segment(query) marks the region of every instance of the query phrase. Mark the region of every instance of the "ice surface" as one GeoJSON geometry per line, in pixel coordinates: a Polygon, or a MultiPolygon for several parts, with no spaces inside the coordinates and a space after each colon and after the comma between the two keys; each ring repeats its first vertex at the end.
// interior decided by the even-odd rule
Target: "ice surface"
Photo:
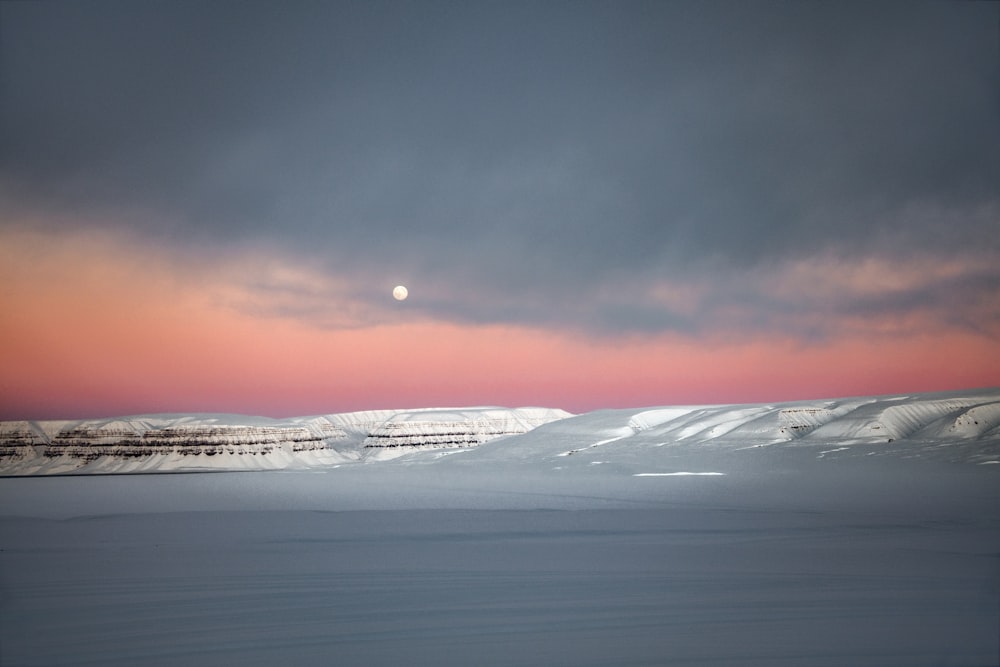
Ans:
{"type": "Polygon", "coordinates": [[[718,476],[725,475],[725,473],[717,472],[698,472],[678,471],[680,472],[656,473],[636,473],[632,476],[639,477],[656,477],[679,476],[718,476]]]}
{"type": "Polygon", "coordinates": [[[9,478],[0,481],[5,516],[0,520],[0,663],[6,665],[225,665],[316,664],[361,665],[637,665],[995,665],[1000,604],[1000,504],[994,475],[981,467],[918,466],[895,476],[840,469],[832,475],[639,478],[594,473],[569,479],[555,471],[508,479],[486,478],[471,471],[444,479],[430,466],[348,466],[323,472],[9,478]]]}
{"type": "MultiPolygon", "coordinates": [[[[1000,657],[1000,465],[980,465],[996,459],[996,391],[974,395],[842,400],[768,406],[727,406],[603,411],[551,421],[528,432],[461,449],[419,450],[386,461],[319,464],[307,470],[197,474],[32,476],[0,478],[0,665],[399,665],[961,665],[996,665],[1000,657]],[[892,442],[870,434],[875,423],[903,435],[892,442]],[[839,422],[842,436],[816,437],[839,422]]],[[[348,433],[353,442],[392,414],[323,420],[348,433]]]]}

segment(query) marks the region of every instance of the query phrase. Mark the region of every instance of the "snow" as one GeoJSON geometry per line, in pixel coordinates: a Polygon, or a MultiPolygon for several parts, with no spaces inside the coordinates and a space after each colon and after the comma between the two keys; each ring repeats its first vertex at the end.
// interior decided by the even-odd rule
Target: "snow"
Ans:
{"type": "Polygon", "coordinates": [[[474,447],[498,438],[525,433],[540,425],[569,415],[561,411],[538,409],[475,408],[471,409],[437,409],[401,412],[392,415],[370,430],[363,443],[364,449],[380,449],[392,451],[374,454],[382,461],[416,449],[441,449],[474,447]]]}
{"type": "MultiPolygon", "coordinates": [[[[105,455],[83,465],[87,473],[215,471],[257,466],[254,470],[211,474],[43,474],[0,477],[0,665],[224,665],[321,664],[356,665],[653,665],[997,665],[1000,618],[1000,503],[997,389],[889,398],[869,397],[748,406],[705,406],[607,410],[575,416],[538,409],[476,408],[382,411],[273,420],[213,415],[139,416],[86,422],[118,431],[210,426],[304,428],[323,437],[324,448],[297,451],[279,442],[266,453],[249,453],[258,444],[223,444],[235,451],[216,454],[170,452],[144,457],[105,455]],[[463,425],[470,437],[504,422],[531,429],[458,448],[411,447],[386,461],[365,453],[364,440],[387,421],[406,435],[440,436],[443,426],[463,425]]],[[[71,457],[35,457],[46,461],[41,471],[81,471],[71,457]]],[[[81,424],[68,421],[55,430],[31,423],[30,435],[52,438],[81,424]]],[[[211,434],[234,442],[248,435],[224,429],[211,434]]]]}
{"type": "Polygon", "coordinates": [[[525,433],[538,425],[569,416],[565,411],[543,408],[509,408],[478,407],[372,411],[282,419],[214,414],[143,415],[106,419],[51,423],[0,422],[0,474],[19,475],[60,474],[97,474],[220,470],[253,470],[306,469],[354,462],[388,460],[414,450],[472,447],[500,437],[525,433]]]}
{"type": "Polygon", "coordinates": [[[996,474],[980,466],[908,466],[898,475],[848,468],[786,479],[783,475],[673,476],[669,484],[642,483],[599,466],[573,478],[542,470],[506,477],[390,462],[371,466],[348,465],[317,472],[27,477],[0,479],[0,663],[14,665],[88,664],[125,665],[407,664],[412,665],[660,664],[824,665],[983,665],[996,663],[998,610],[996,581],[1000,520],[996,474]]]}
{"type": "MultiPolygon", "coordinates": [[[[916,457],[979,464],[1000,460],[1000,389],[751,405],[673,406],[635,410],[603,410],[576,416],[556,409],[483,407],[384,410],[281,419],[227,415],[150,415],[70,422],[7,422],[0,424],[0,474],[14,475],[163,472],[181,471],[306,469],[354,463],[425,463],[442,458],[431,452],[477,450],[461,460],[481,464],[532,460],[541,465],[555,457],[589,459],[599,452],[614,452],[613,463],[643,465],[653,461],[667,466],[695,452],[730,456],[763,448],[794,449],[798,454],[829,460],[868,456],[916,457]]],[[[767,460],[758,451],[753,458],[742,458],[739,464],[753,466],[767,460]]]]}
{"type": "Polygon", "coordinates": [[[677,472],[653,473],[636,473],[632,476],[639,477],[656,477],[679,476],[720,476],[725,475],[725,473],[719,472],[694,472],[681,471],[677,472]]]}

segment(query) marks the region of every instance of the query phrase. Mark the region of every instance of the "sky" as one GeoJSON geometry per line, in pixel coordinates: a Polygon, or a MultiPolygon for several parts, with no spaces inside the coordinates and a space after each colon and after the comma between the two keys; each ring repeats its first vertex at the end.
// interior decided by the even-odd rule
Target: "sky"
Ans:
{"type": "Polygon", "coordinates": [[[283,417],[382,408],[489,405],[559,407],[572,411],[674,404],[758,402],[1000,386],[1000,2],[548,1],[361,1],[1,0],[0,10],[0,419],[77,418],[159,412],[225,412],[283,417]],[[391,298],[397,284],[409,287],[407,301],[391,298]]]}

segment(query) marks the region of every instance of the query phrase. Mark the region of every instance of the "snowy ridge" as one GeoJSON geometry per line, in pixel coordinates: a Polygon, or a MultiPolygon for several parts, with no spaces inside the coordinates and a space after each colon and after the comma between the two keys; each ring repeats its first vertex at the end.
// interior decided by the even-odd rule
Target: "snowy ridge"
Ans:
{"type": "Polygon", "coordinates": [[[362,447],[369,449],[419,448],[423,449],[460,448],[474,447],[497,438],[525,433],[543,424],[570,416],[562,411],[538,408],[511,409],[488,409],[463,410],[445,409],[398,413],[383,422],[366,437],[362,447]]]}
{"type": "Polygon", "coordinates": [[[563,471],[594,466],[614,466],[624,473],[659,476],[688,469],[695,464],[707,466],[702,472],[719,472],[711,466],[726,465],[729,469],[746,470],[779,467],[793,462],[877,458],[918,459],[953,463],[1000,464],[1000,388],[973,391],[926,394],[903,397],[867,397],[771,404],[667,407],[641,410],[605,410],[579,415],[538,427],[525,435],[485,445],[446,465],[504,464],[529,461],[563,471]]]}
{"type": "Polygon", "coordinates": [[[373,458],[391,458],[415,449],[471,447],[505,435],[520,434],[549,421],[570,416],[564,411],[539,408],[469,408],[454,410],[369,411],[321,416],[276,419],[235,415],[144,415],[96,420],[48,422],[0,422],[0,475],[87,473],[148,472],[184,470],[261,470],[326,466],[359,461],[366,457],[365,449],[392,448],[392,454],[381,454],[373,458]]]}
{"type": "Polygon", "coordinates": [[[54,474],[74,472],[131,472],[188,469],[266,469],[287,467],[297,461],[328,464],[349,460],[337,451],[336,443],[350,439],[348,433],[323,417],[280,420],[232,415],[140,415],[131,417],[69,422],[0,422],[0,472],[7,474],[54,474]]]}
{"type": "Polygon", "coordinates": [[[556,409],[491,407],[382,410],[282,419],[220,415],[147,415],[99,420],[48,422],[15,421],[0,423],[0,475],[217,470],[257,470],[319,467],[397,459],[402,464],[416,462],[449,465],[537,463],[559,469],[581,465],[615,464],[635,474],[666,476],[693,461],[718,461],[720,456],[740,456],[740,466],[765,460],[755,452],[787,453],[823,460],[870,456],[1000,465],[1000,388],[976,391],[747,405],[687,406],[610,410],[574,415],[556,409]],[[445,457],[425,450],[466,451],[462,457],[445,457]]]}
{"type": "MultiPolygon", "coordinates": [[[[384,422],[400,412],[396,410],[372,410],[326,415],[324,418],[353,437],[364,439],[371,432],[384,422]]],[[[412,409],[406,412],[413,412],[412,409]]]]}
{"type": "Polygon", "coordinates": [[[898,439],[925,441],[952,438],[974,438],[986,436],[1000,427],[1000,391],[987,391],[983,393],[943,398],[939,394],[908,397],[843,399],[818,402],[800,402],[775,405],[713,406],[681,410],[656,410],[639,413],[629,423],[639,432],[677,440],[693,440],[740,441],[758,443],[778,443],[801,439],[810,442],[837,442],[845,444],[891,442],[898,439]]]}

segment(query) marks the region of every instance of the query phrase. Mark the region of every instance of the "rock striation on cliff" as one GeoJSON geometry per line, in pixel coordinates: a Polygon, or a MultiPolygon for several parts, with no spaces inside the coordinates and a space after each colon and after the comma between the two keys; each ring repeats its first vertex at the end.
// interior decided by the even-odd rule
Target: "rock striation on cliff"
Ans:
{"type": "Polygon", "coordinates": [[[228,415],[150,415],[78,421],[22,421],[0,422],[0,475],[109,473],[300,468],[358,462],[370,456],[381,459],[392,458],[417,449],[444,449],[473,447],[504,436],[521,434],[550,421],[571,416],[564,411],[541,408],[466,408],[399,411],[385,410],[282,419],[228,415]]]}

